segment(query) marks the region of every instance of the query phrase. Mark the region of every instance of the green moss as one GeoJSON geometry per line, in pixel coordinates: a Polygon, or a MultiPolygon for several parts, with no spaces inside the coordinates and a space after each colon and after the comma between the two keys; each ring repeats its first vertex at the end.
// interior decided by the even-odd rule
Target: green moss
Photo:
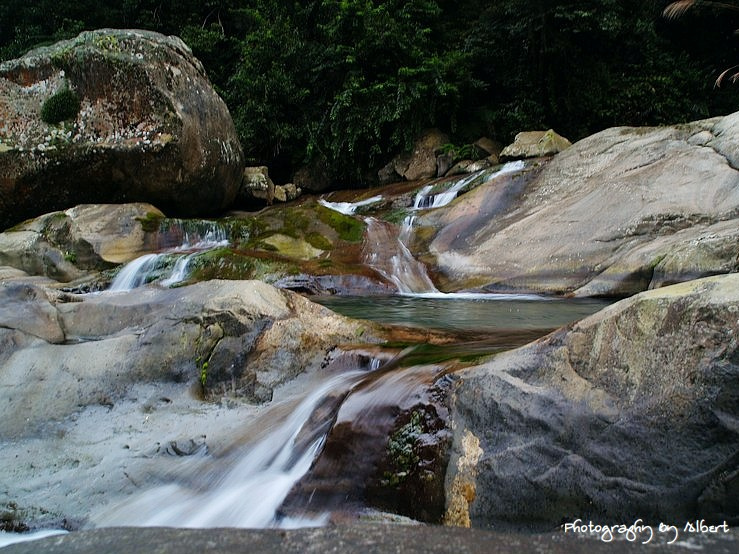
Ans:
{"type": "Polygon", "coordinates": [[[406,208],[398,208],[387,213],[381,218],[388,222],[395,224],[401,224],[409,214],[411,212],[406,208]]]}
{"type": "Polygon", "coordinates": [[[95,36],[94,41],[93,39],[95,45],[102,50],[116,52],[120,52],[121,50],[119,42],[116,36],[112,35],[107,35],[104,34],[95,36]]]}
{"type": "Polygon", "coordinates": [[[42,106],[40,114],[42,120],[47,123],[52,125],[57,124],[63,121],[75,118],[79,112],[80,108],[80,100],[74,91],[73,91],[66,86],[47,99],[42,106]]]}
{"type": "Polygon", "coordinates": [[[335,230],[341,239],[350,242],[360,242],[364,234],[364,224],[358,220],[354,218],[322,206],[316,208],[317,214],[320,220],[335,230]]]}
{"type": "Polygon", "coordinates": [[[264,259],[250,256],[235,252],[229,248],[225,247],[205,252],[194,257],[190,263],[191,272],[189,281],[202,281],[214,279],[229,279],[233,280],[250,279],[256,279],[271,281],[290,273],[293,266],[284,262],[264,259]]]}
{"type": "Polygon", "coordinates": [[[165,216],[155,212],[147,212],[145,216],[134,218],[141,223],[142,229],[146,232],[155,232],[159,230],[161,223],[165,216]]]}
{"type": "Polygon", "coordinates": [[[418,465],[420,459],[415,450],[419,438],[425,431],[424,419],[422,413],[414,410],[411,415],[409,422],[402,426],[389,437],[387,451],[388,459],[392,467],[392,471],[385,472],[383,476],[383,485],[393,487],[406,480],[418,465]]]}
{"type": "Polygon", "coordinates": [[[326,251],[330,250],[334,247],[329,240],[318,232],[312,232],[305,235],[305,240],[312,246],[320,250],[326,251]]]}

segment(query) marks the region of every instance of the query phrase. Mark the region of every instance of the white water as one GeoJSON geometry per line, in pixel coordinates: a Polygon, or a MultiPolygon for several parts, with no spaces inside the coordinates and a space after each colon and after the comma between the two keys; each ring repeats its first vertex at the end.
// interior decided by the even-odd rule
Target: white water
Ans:
{"type": "Polygon", "coordinates": [[[325,524],[327,517],[279,519],[277,511],[296,482],[308,471],[323,445],[330,427],[330,421],[313,421],[313,416],[329,395],[348,391],[368,373],[364,371],[352,371],[325,380],[308,394],[284,421],[278,423],[271,429],[264,429],[263,437],[239,449],[235,454],[242,456],[226,473],[204,470],[202,477],[193,484],[172,483],[151,489],[122,504],[92,518],[94,526],[168,526],[197,528],[220,527],[262,528],[267,527],[292,527],[325,524]]]}
{"type": "Polygon", "coordinates": [[[160,281],[160,285],[167,287],[184,281],[188,275],[188,265],[197,253],[191,253],[191,254],[180,256],[177,260],[169,276],[165,280],[160,281]]]}
{"type": "Polygon", "coordinates": [[[358,208],[376,203],[382,200],[382,196],[378,195],[364,200],[352,203],[348,202],[330,202],[323,199],[319,199],[318,203],[328,208],[346,215],[353,215],[358,208]]]}
{"type": "Polygon", "coordinates": [[[51,536],[63,534],[67,534],[68,532],[64,530],[43,530],[39,531],[26,533],[7,533],[0,530],[0,548],[11,545],[12,544],[37,540],[51,536]]]}
{"type": "Polygon", "coordinates": [[[403,242],[395,226],[389,223],[372,218],[366,218],[367,228],[364,245],[364,262],[390,282],[394,284],[401,294],[430,293],[439,293],[428,275],[425,265],[415,259],[408,248],[403,242]]]}
{"type": "Polygon", "coordinates": [[[505,164],[497,170],[485,175],[490,170],[484,170],[470,174],[456,181],[451,187],[444,191],[433,194],[430,193],[434,186],[428,184],[415,195],[413,210],[440,208],[447,205],[453,201],[464,187],[479,178],[483,178],[483,183],[486,183],[494,179],[503,175],[520,171],[525,168],[525,162],[521,160],[517,160],[505,164]]]}
{"type": "Polygon", "coordinates": [[[198,235],[192,236],[187,231],[183,230],[182,244],[156,254],[147,254],[135,259],[124,266],[112,282],[108,290],[112,292],[130,291],[151,281],[152,275],[165,261],[168,257],[178,256],[177,260],[167,277],[159,281],[160,285],[168,287],[183,281],[187,278],[189,263],[196,254],[216,248],[225,246],[229,244],[225,230],[216,225],[211,225],[202,237],[198,235]]]}
{"type": "MultiPolygon", "coordinates": [[[[412,237],[416,214],[411,212],[404,220],[399,230],[395,231],[394,226],[371,217],[364,218],[367,228],[364,245],[364,263],[395,285],[399,293],[405,295],[431,295],[448,298],[459,297],[458,295],[448,295],[437,290],[429,276],[424,264],[415,259],[408,247],[412,237]]],[[[451,203],[466,186],[479,178],[484,184],[503,175],[520,171],[525,168],[525,161],[518,160],[506,163],[496,171],[485,170],[467,175],[453,182],[448,189],[431,195],[434,185],[426,185],[415,195],[412,212],[443,207],[451,203]]],[[[356,203],[319,201],[321,205],[348,215],[354,214],[359,207],[371,204],[382,200],[382,196],[376,196],[356,203]]]]}

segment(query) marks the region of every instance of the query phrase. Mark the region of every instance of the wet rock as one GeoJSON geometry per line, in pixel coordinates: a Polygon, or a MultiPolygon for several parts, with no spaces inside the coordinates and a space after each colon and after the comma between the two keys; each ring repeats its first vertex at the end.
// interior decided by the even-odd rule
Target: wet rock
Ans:
{"type": "Polygon", "coordinates": [[[368,505],[426,522],[440,522],[444,509],[444,479],[450,436],[447,426],[446,398],[448,383],[442,376],[442,367],[416,366],[393,372],[396,359],[386,363],[372,376],[350,391],[346,398],[335,399],[337,413],[321,453],[310,470],[293,489],[282,508],[286,514],[315,513],[368,505]]]}
{"type": "Polygon", "coordinates": [[[301,274],[299,275],[288,275],[274,282],[274,286],[310,295],[355,295],[359,296],[370,294],[394,294],[396,288],[380,281],[363,275],[313,275],[301,274]]]}
{"type": "Polygon", "coordinates": [[[675,281],[735,270],[739,247],[733,239],[739,210],[739,172],[731,165],[731,144],[739,144],[738,126],[730,126],[736,115],[671,127],[609,129],[582,140],[541,166],[539,175],[527,168],[523,173],[475,189],[447,207],[419,217],[417,225],[426,227],[425,234],[415,248],[426,255],[445,290],[483,287],[492,291],[529,291],[562,294],[621,296],[675,281]],[[690,138],[707,132],[705,146],[691,144],[690,138]]]}
{"type": "Polygon", "coordinates": [[[89,272],[112,267],[116,264],[129,261],[154,248],[158,224],[165,216],[156,208],[148,204],[139,203],[116,205],[80,205],[62,212],[54,212],[22,223],[5,232],[0,234],[0,264],[14,267],[29,274],[46,276],[61,282],[66,282],[80,278],[89,272]]]}
{"type": "Polygon", "coordinates": [[[468,517],[474,527],[515,521],[545,526],[580,518],[614,523],[642,518],[647,522],[700,520],[738,522],[739,433],[739,274],[731,274],[697,280],[638,294],[535,343],[501,355],[487,363],[461,373],[452,402],[453,453],[447,476],[448,517],[458,522],[468,517]]]}
{"type": "Polygon", "coordinates": [[[0,133],[0,229],[42,213],[68,208],[82,202],[151,202],[176,215],[206,215],[220,212],[235,200],[243,167],[243,156],[230,115],[223,101],[215,94],[202,66],[180,39],[146,31],[108,29],[82,33],[76,38],[31,51],[22,58],[0,64],[0,103],[4,115],[0,133]]]}
{"type": "Polygon", "coordinates": [[[505,147],[499,154],[500,160],[510,160],[526,158],[531,158],[554,155],[559,153],[571,146],[571,141],[557,134],[554,130],[550,129],[546,131],[530,131],[518,133],[515,138],[513,143],[505,147]]]}

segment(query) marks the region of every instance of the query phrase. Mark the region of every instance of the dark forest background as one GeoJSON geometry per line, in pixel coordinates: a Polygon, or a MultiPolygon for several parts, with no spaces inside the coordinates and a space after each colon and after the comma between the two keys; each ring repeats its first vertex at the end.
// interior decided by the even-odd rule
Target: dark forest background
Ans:
{"type": "Polygon", "coordinates": [[[291,172],[305,163],[326,166],[335,180],[364,182],[396,153],[408,146],[421,129],[434,126],[450,134],[455,144],[463,145],[484,135],[507,143],[520,130],[553,128],[573,141],[609,126],[671,124],[739,110],[739,85],[713,86],[721,71],[739,62],[739,11],[697,6],[674,21],[661,16],[667,1],[633,0],[438,0],[366,1],[134,0],[106,3],[95,0],[0,0],[0,60],[18,57],[32,47],[76,36],[80,31],[106,27],[143,28],[180,36],[205,66],[215,86],[229,106],[250,164],[266,164],[277,180],[290,178],[291,172]]]}

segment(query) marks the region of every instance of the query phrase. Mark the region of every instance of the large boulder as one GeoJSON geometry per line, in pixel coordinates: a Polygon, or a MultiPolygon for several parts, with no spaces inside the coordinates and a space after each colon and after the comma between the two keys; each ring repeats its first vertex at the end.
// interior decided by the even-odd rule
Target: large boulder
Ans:
{"type": "Polygon", "coordinates": [[[613,305],[538,342],[498,356],[491,361],[460,373],[452,402],[453,452],[447,476],[448,522],[484,526],[507,522],[552,526],[579,518],[605,523],[626,523],[642,517],[646,522],[682,522],[696,518],[736,524],[739,507],[739,274],[706,278],[645,292],[613,305]]]}
{"type": "Polygon", "coordinates": [[[385,184],[404,179],[410,181],[433,178],[437,176],[437,157],[441,152],[443,146],[449,143],[449,137],[437,129],[430,129],[423,132],[416,141],[411,152],[398,155],[385,167],[380,170],[378,177],[381,184],[385,184]]]}
{"type": "Polygon", "coordinates": [[[372,326],[346,319],[291,292],[282,291],[258,281],[213,281],[174,289],[141,288],[128,292],[80,296],[61,293],[26,284],[0,283],[0,388],[3,392],[0,415],[3,421],[0,437],[12,437],[36,432],[39,426],[68,416],[82,407],[125,397],[128,388],[139,382],[177,382],[202,385],[206,395],[228,393],[255,401],[269,400],[274,386],[320,366],[327,350],[342,342],[352,342],[359,334],[372,340],[372,326]]]}
{"type": "Polygon", "coordinates": [[[205,215],[219,212],[230,205],[238,192],[243,166],[243,154],[228,109],[212,87],[200,62],[180,39],[146,31],[108,29],[82,33],[76,38],[31,51],[21,58],[0,64],[0,229],[27,218],[84,202],[100,203],[141,201],[154,203],[175,215],[205,215]]]}
{"type": "Polygon", "coordinates": [[[452,290],[477,286],[492,290],[511,289],[563,294],[626,296],[661,284],[737,270],[739,247],[736,233],[739,210],[739,174],[735,151],[739,142],[739,112],[729,116],[670,127],[650,128],[612,128],[582,140],[550,160],[537,175],[530,170],[478,187],[446,208],[418,217],[417,225],[430,227],[417,250],[427,252],[443,286],[452,290]]]}

